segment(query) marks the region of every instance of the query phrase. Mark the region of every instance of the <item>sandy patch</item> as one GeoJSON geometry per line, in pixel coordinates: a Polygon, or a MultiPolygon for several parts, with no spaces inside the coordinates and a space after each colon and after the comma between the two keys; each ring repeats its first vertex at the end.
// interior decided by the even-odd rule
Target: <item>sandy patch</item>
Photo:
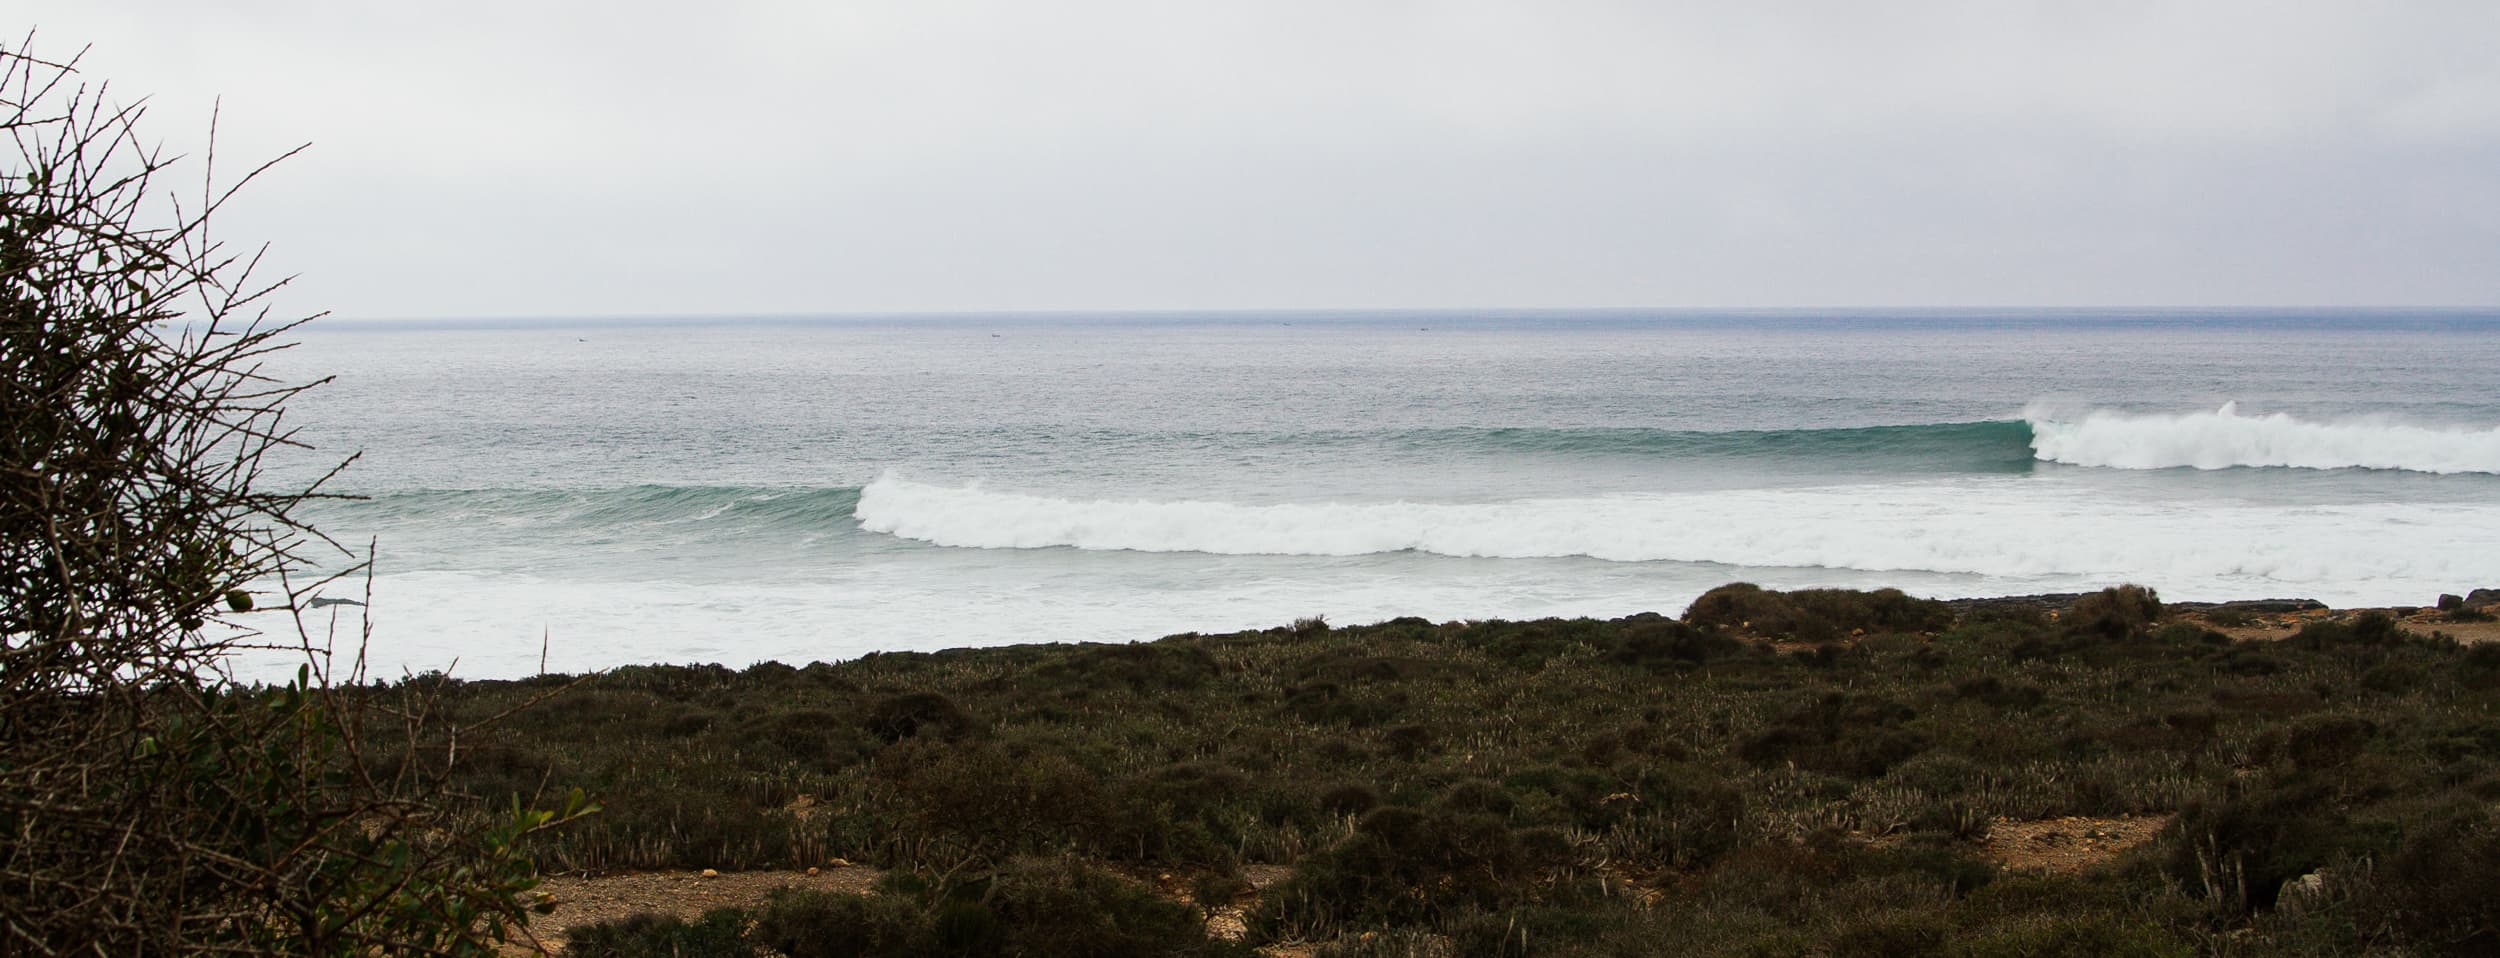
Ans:
{"type": "Polygon", "coordinates": [[[2448,613],[2433,609],[2371,609],[2316,610],[2249,615],[2244,620],[2228,616],[2222,617],[2229,625],[2218,623],[2206,613],[2187,613],[2183,619],[2226,635],[2236,641],[2277,640],[2289,637],[2309,623],[2322,620],[2348,619],[2369,611],[2381,611],[2394,615],[2405,629],[2424,635],[2440,632],[2466,644],[2500,641],[2500,622],[2456,622],[2447,620],[2448,613]]]}
{"type": "MultiPolygon", "coordinates": [[[[866,866],[845,866],[815,871],[762,871],[707,874],[687,871],[633,873],[590,878],[566,877],[546,879],[539,888],[557,903],[552,913],[534,917],[528,929],[544,947],[543,951],[521,944],[507,945],[505,955],[558,954],[566,943],[563,933],[567,928],[621,919],[638,913],[653,912],[691,920],[712,909],[724,907],[758,908],[772,891],[786,887],[866,895],[882,872],[866,866]]],[[[1209,935],[1237,941],[1247,934],[1244,914],[1257,892],[1290,876],[1290,867],[1270,865],[1244,865],[1241,873],[1254,890],[1238,901],[1210,909],[1209,935]]],[[[1187,902],[1188,896],[1174,876],[1164,875],[1160,884],[1168,897],[1187,902]]],[[[1309,946],[1262,949],[1274,955],[1306,954],[1309,946]]]]}
{"type": "Polygon", "coordinates": [[[2170,815],[2110,818],[2066,817],[2033,821],[1995,820],[1981,846],[1982,855],[2006,869],[2076,872],[2110,862],[2125,852],[2151,842],[2172,819],[2170,815]]]}

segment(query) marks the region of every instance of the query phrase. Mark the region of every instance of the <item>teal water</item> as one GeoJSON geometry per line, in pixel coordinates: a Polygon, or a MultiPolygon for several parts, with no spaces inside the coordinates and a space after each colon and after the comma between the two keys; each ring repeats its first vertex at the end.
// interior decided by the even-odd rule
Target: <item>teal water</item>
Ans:
{"type": "Polygon", "coordinates": [[[834,659],[875,651],[1024,641],[1109,640],[1264,626],[1319,613],[1337,622],[1671,612],[1714,584],[1899,586],[1935,596],[2061,591],[2137,580],[2176,598],[2311,596],[2339,604],[2414,604],[2500,579],[2500,312],[2069,311],[1613,312],[1046,316],[757,320],[332,323],[309,330],[278,372],[338,377],[292,410],[320,456],[364,452],[334,488],[365,498],[318,505],[310,518],[344,542],[378,542],[371,611],[375,665],[505,676],[549,666],[570,671],[636,662],[834,659]]]}

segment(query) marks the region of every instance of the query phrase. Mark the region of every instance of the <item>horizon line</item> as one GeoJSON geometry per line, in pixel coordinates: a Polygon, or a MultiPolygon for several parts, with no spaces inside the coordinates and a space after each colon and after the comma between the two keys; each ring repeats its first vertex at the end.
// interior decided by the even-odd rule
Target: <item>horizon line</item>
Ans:
{"type": "Polygon", "coordinates": [[[2500,303],[2483,304],[2065,305],[1798,305],[1764,306],[1381,306],[1029,308],[994,308],[728,312],[514,313],[365,315],[317,314],[310,318],[322,323],[652,321],[935,320],[980,318],[999,319],[1300,316],[1331,317],[1476,314],[1664,314],[1785,315],[1833,311],[1867,314],[2084,313],[2292,313],[2330,311],[2365,313],[2500,313],[2500,303]]]}

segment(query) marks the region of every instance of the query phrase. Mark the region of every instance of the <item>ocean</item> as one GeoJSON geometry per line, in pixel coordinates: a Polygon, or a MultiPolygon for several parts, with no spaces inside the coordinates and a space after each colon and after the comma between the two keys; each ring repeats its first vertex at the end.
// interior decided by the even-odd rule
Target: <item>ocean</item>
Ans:
{"type": "MultiPolygon", "coordinates": [[[[347,649],[369,624],[368,672],[504,677],[655,662],[833,661],[875,652],[1034,642],[1117,642],[1280,625],[1308,615],[1347,625],[1410,615],[1436,620],[1670,613],[1715,585],[1895,587],[1938,598],[2083,590],[2135,581],[2174,599],[2312,597],[2336,605],[2428,605],[2440,593],[2500,585],[2500,310],[1863,310],[1661,311],[1614,310],[951,316],[757,319],[315,322],[268,369],[284,379],[336,378],[289,407],[310,452],[277,464],[272,482],[299,481],[320,463],[361,454],[302,515],[341,543],[375,546],[371,576],[332,583],[323,594],[370,605],[327,605],[305,617],[315,636],[347,649]]],[[[287,675],[284,656],[260,655],[239,669],[287,675]]],[[[275,612],[241,617],[271,632],[292,631],[275,612]]]]}

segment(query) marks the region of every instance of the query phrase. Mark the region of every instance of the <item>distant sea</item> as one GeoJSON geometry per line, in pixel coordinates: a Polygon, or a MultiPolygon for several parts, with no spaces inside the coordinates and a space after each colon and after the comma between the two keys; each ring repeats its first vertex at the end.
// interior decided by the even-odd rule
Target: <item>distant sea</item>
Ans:
{"type": "MultiPolygon", "coordinates": [[[[369,605],[319,609],[312,624],[351,637],[369,612],[372,672],[517,676],[597,669],[627,664],[839,660],[867,653],[1030,642],[1121,641],[1272,626],[1315,614],[1336,623],[1674,613],[1713,585],[1896,587],[1938,597],[2073,591],[2137,581],[2174,600],[2309,596],[2337,605],[2431,604],[2438,593],[2500,585],[2500,311],[2032,310],[1277,313],[314,323],[271,369],[285,378],[337,377],[290,408],[316,453],[282,465],[278,480],[361,450],[330,490],[363,498],[314,504],[304,515],[342,542],[377,542],[369,605]]],[[[364,601],[363,579],[326,594],[364,601]]]]}

